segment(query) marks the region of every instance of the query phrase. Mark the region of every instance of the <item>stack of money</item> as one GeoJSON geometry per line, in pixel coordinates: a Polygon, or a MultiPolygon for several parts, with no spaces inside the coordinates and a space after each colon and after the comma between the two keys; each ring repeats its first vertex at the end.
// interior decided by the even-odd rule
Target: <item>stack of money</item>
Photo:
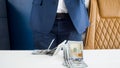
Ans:
{"type": "Polygon", "coordinates": [[[64,64],[63,62],[64,66],[65,66],[69,68],[82,68],[80,67],[85,68],[88,66],[86,65],[88,64],[84,63],[83,58],[83,42],[81,41],[68,41],[63,47],[63,54],[64,64]]]}
{"type": "Polygon", "coordinates": [[[35,51],[31,54],[37,55],[35,54],[44,55],[51,55],[52,56],[57,55],[58,52],[62,50],[63,50],[63,56],[64,62],[63,60],[63,65],[69,68],[85,68],[88,66],[86,65],[88,64],[84,63],[83,58],[83,41],[74,41],[66,40],[61,43],[56,47],[52,49],[49,49],[49,48],[45,50],[33,50],[35,51]]]}

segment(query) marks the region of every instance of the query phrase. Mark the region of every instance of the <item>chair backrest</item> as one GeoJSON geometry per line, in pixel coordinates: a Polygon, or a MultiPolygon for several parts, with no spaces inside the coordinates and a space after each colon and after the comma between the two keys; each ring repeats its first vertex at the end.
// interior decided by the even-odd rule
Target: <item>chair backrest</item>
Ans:
{"type": "Polygon", "coordinates": [[[0,0],[0,50],[6,50],[10,49],[9,35],[8,28],[7,17],[6,4],[6,0],[0,0]]]}
{"type": "Polygon", "coordinates": [[[120,0],[91,0],[90,5],[90,27],[88,29],[86,38],[85,49],[120,49],[120,0]]]}

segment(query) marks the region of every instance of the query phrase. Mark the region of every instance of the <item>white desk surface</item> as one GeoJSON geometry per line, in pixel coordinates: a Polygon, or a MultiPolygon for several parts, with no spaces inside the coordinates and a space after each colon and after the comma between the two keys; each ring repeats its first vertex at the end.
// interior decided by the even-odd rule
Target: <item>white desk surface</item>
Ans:
{"type": "MultiPolygon", "coordinates": [[[[30,54],[33,52],[31,51],[0,51],[0,68],[67,68],[62,65],[63,59],[62,60],[62,55],[60,52],[58,55],[54,56],[38,55],[34,55],[30,54]]],[[[87,62],[88,67],[86,68],[120,68],[120,50],[84,50],[84,60],[86,64],[87,62]]]]}

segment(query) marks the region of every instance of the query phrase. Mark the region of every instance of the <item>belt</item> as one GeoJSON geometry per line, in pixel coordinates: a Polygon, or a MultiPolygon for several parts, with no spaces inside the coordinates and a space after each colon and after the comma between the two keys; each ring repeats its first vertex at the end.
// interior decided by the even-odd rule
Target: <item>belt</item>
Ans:
{"type": "Polygon", "coordinates": [[[70,17],[68,13],[57,13],[56,15],[56,19],[69,19],[70,17]]]}

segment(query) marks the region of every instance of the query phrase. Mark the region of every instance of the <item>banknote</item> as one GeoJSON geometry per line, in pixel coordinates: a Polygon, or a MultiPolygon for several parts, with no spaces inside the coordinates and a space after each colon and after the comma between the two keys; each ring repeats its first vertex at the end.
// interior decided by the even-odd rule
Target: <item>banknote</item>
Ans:
{"type": "Polygon", "coordinates": [[[70,49],[70,56],[77,58],[83,58],[83,41],[68,41],[68,42],[70,49]]]}

